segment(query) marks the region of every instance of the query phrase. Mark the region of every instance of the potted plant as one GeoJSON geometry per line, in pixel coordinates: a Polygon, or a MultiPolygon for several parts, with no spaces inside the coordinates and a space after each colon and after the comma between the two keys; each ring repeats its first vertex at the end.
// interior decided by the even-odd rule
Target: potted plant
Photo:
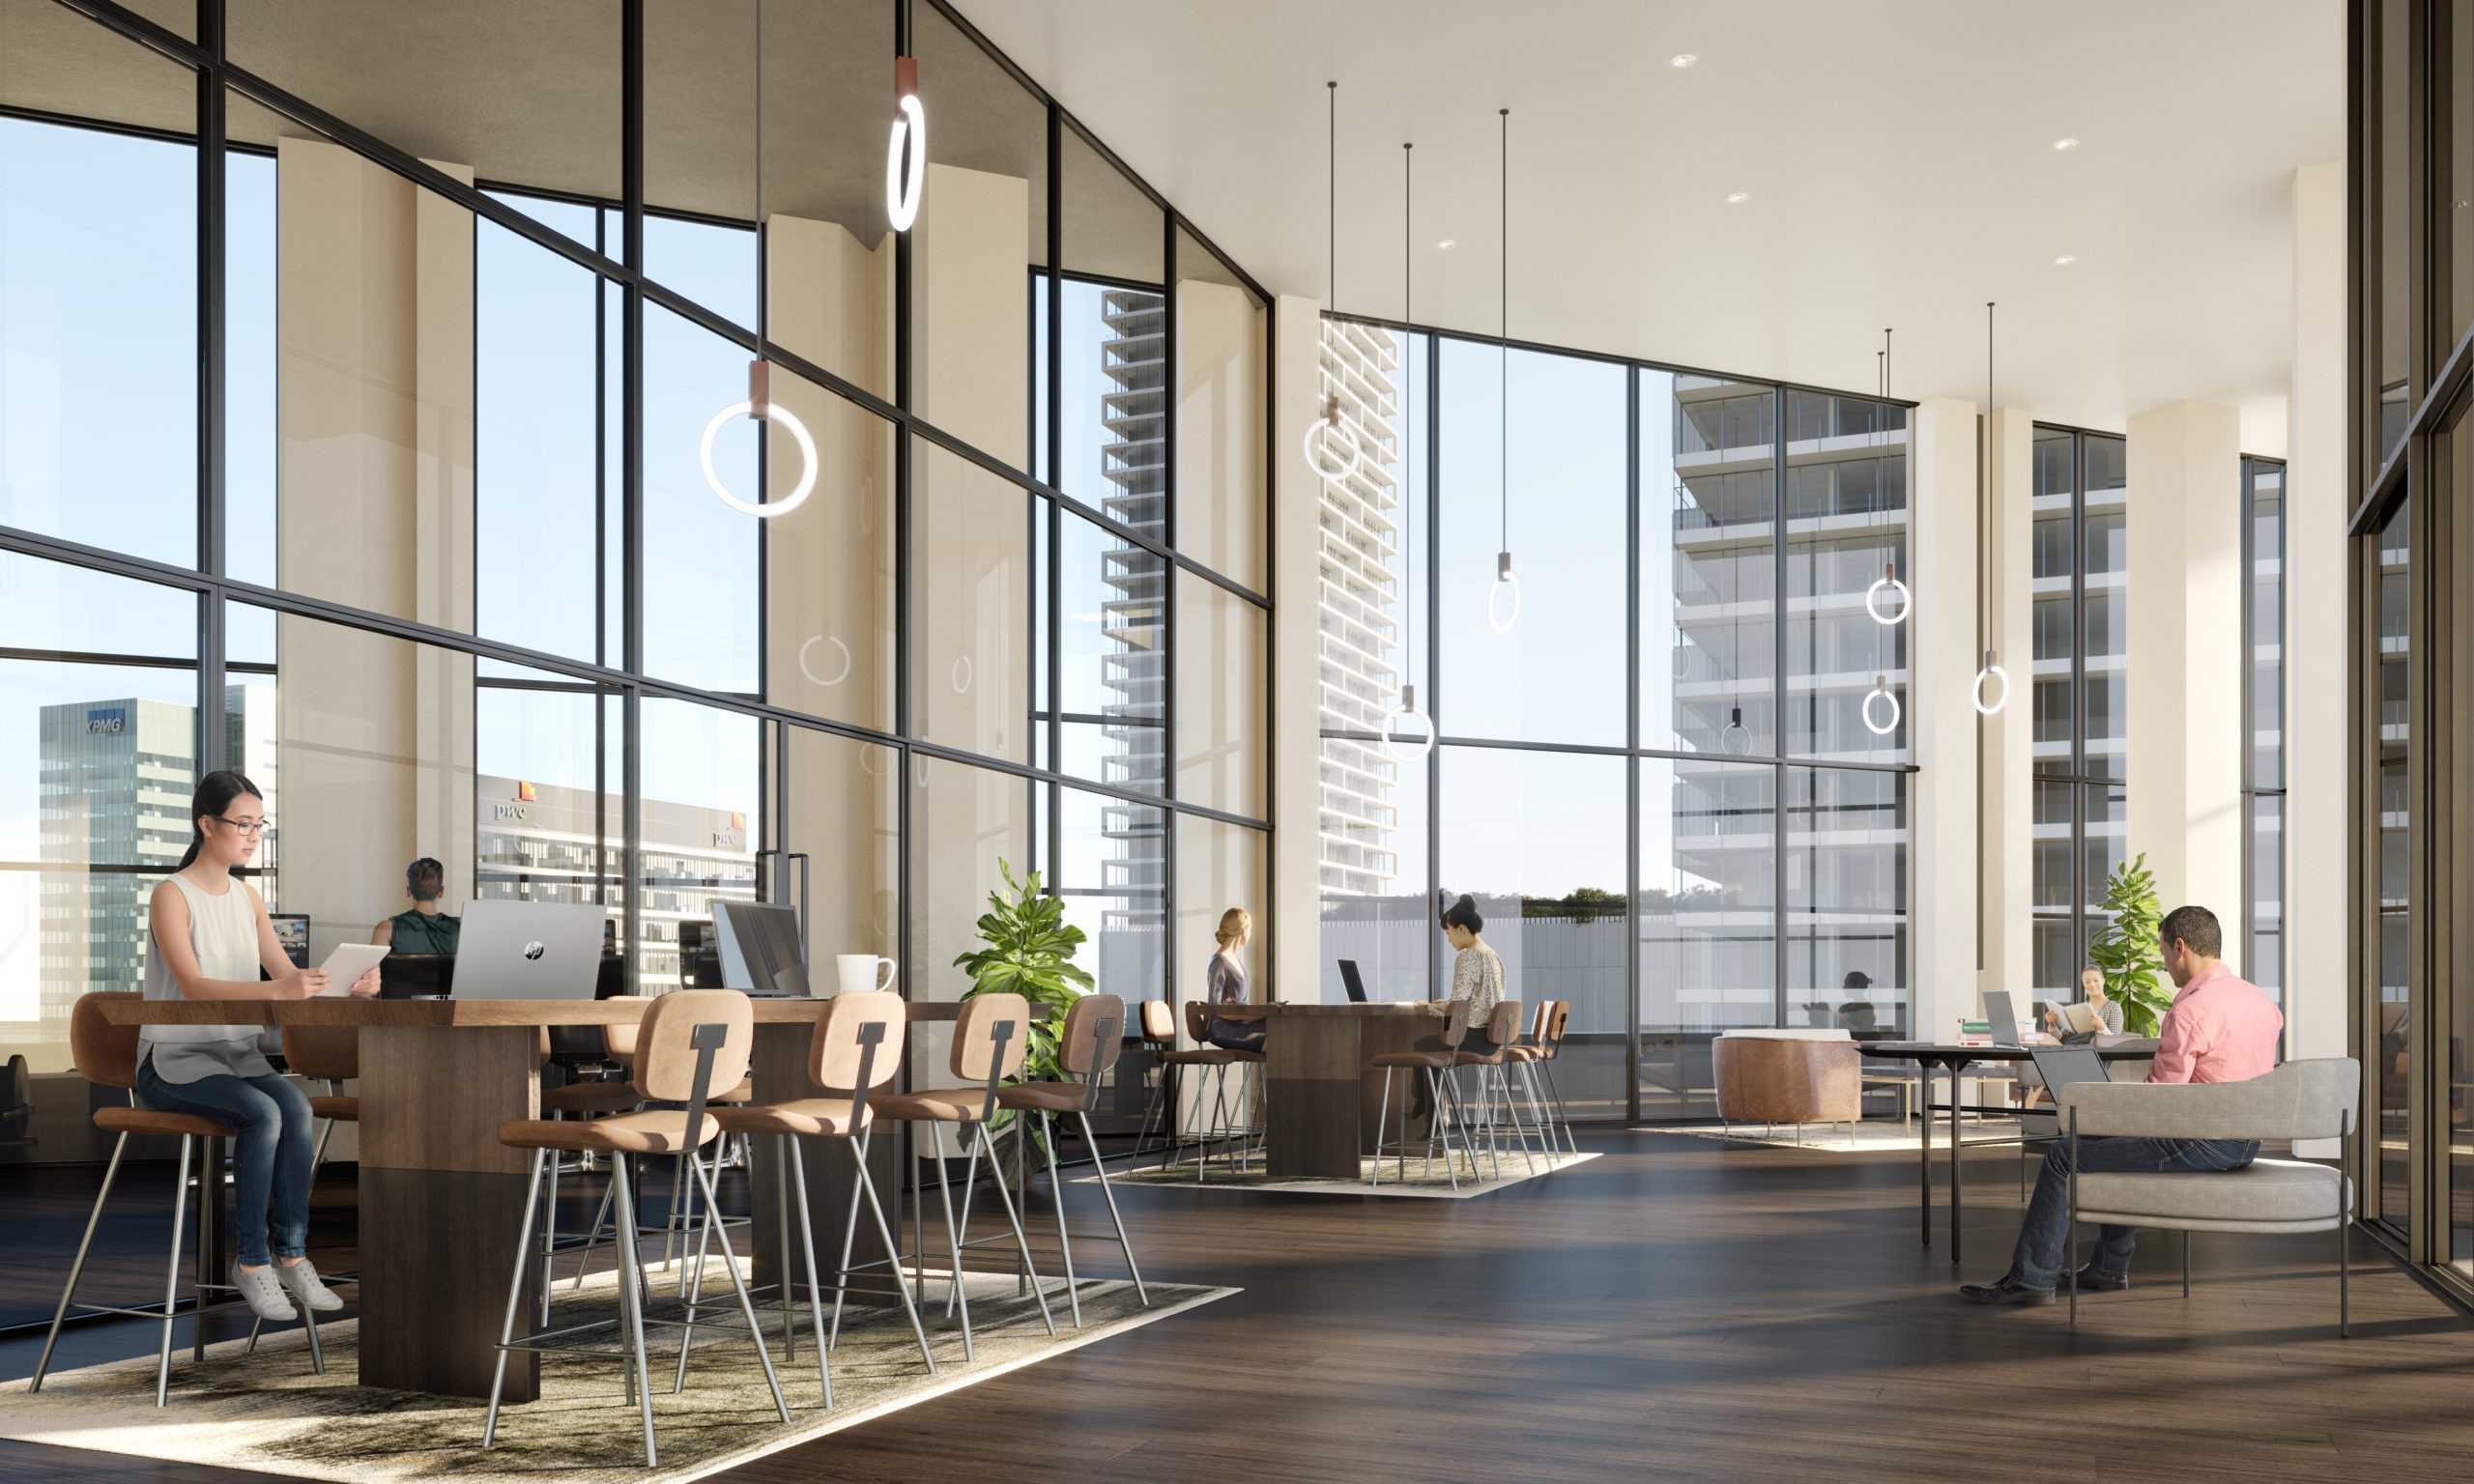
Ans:
{"type": "MultiPolygon", "coordinates": [[[[1063,1022],[1073,1003],[1095,986],[1094,976],[1072,960],[1087,937],[1081,928],[1064,921],[1064,899],[1041,893],[1041,874],[1031,870],[1018,883],[1007,861],[998,861],[1005,889],[989,894],[989,910],[977,920],[977,934],[986,947],[958,956],[954,963],[970,974],[974,984],[963,998],[997,993],[1021,994],[1032,1007],[1022,1066],[1022,1080],[1051,1079],[1059,1075],[1058,1047],[1063,1022]]],[[[997,1133],[1012,1122],[1011,1113],[1001,1113],[990,1129],[997,1133]]]]}
{"type": "Polygon", "coordinates": [[[2089,942],[2089,959],[2104,977],[2107,994],[2122,1005],[2125,1033],[2150,1037],[2160,1035],[2163,1016],[2172,1004],[2173,989],[2160,981],[2162,966],[2158,936],[2163,917],[2152,872],[2145,868],[2143,852],[2130,862],[2117,864],[2108,877],[2102,908],[2112,919],[2089,942]]]}

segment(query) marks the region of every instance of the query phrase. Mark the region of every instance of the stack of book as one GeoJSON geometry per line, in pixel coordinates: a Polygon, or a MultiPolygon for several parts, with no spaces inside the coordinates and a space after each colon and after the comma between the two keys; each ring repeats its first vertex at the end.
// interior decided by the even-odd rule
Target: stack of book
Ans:
{"type": "Polygon", "coordinates": [[[1992,1043],[1989,1020],[1982,1019],[1970,1019],[1962,1018],[1959,1022],[1958,1045],[1987,1045],[1992,1043]]]}

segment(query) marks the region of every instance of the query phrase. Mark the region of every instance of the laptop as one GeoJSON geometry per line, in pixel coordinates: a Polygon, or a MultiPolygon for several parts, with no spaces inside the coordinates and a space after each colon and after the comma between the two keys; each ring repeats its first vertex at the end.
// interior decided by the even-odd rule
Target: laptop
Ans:
{"type": "Polygon", "coordinates": [[[744,901],[717,901],[715,925],[722,986],[734,987],[760,997],[807,997],[811,992],[797,913],[788,905],[744,901]]]}
{"type": "Polygon", "coordinates": [[[2037,1048],[2031,1053],[2037,1070],[2049,1089],[2057,1089],[2074,1083],[2102,1082],[2112,1080],[2103,1060],[2093,1047],[2081,1045],[2037,1048]]]}
{"type": "Polygon", "coordinates": [[[599,972],[606,908],[596,904],[480,899],[466,905],[452,975],[451,995],[458,1000],[592,1000],[599,972]]]}
{"type": "Polygon", "coordinates": [[[1349,1003],[1362,1004],[1367,1003],[1367,995],[1362,981],[1358,964],[1354,959],[1342,959],[1337,960],[1349,1003]]]}
{"type": "Polygon", "coordinates": [[[1995,1045],[2014,1047],[2021,1045],[2017,1018],[2009,991],[1988,990],[1984,995],[1991,1038],[1995,1045]]]}

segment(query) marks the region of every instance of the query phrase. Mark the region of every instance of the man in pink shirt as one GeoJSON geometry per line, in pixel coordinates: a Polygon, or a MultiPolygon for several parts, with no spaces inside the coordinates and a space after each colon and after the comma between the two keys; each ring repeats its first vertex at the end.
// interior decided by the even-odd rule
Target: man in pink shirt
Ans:
{"type": "MultiPolygon", "coordinates": [[[[2231,973],[2221,961],[2222,932],[2216,917],[2204,908],[2185,905],[2165,916],[2160,930],[2161,957],[2178,991],[2167,1014],[2147,1082],[2195,1083],[2245,1080],[2272,1070],[2282,1030],[2282,1014],[2262,991],[2231,973]]],[[[1963,1285],[1963,1298],[1989,1304],[2033,1304],[2054,1302],[2067,1230],[2068,1150],[2058,1140],[2048,1152],[2007,1273],[1992,1284],[1963,1285]]],[[[2079,1139],[2078,1167],[2082,1172],[2204,1173],[2240,1169],[2257,1158],[2257,1141],[2088,1137],[2079,1139]]],[[[2080,1289],[2126,1289],[2137,1228],[2102,1226],[2093,1262],[2077,1276],[2080,1289]]]]}

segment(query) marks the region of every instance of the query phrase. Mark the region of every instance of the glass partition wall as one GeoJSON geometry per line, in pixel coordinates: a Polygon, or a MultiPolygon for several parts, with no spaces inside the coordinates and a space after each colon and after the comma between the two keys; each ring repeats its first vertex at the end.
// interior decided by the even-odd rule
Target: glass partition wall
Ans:
{"type": "Polygon", "coordinates": [[[195,779],[217,766],[248,772],[276,822],[253,870],[273,911],[302,915],[315,956],[402,909],[408,862],[442,860],[448,897],[596,903],[628,984],[647,993],[696,981],[690,935],[727,899],[799,902],[820,976],[840,952],[894,957],[908,995],[951,1000],[986,898],[1008,867],[1067,897],[1101,988],[1136,999],[1190,993],[1220,910],[1251,906],[1269,943],[1269,324],[1263,291],[942,5],[862,0],[765,8],[747,0],[548,0],[522,13],[468,0],[319,20],[274,0],[198,0],[195,28],[161,29],[151,6],[0,0],[0,1057],[24,1056],[42,1096],[0,1113],[0,1159],[91,1158],[65,1033],[77,994],[139,982],[146,895],[181,855],[195,779]],[[898,47],[916,57],[931,140],[917,224],[892,233],[882,186],[898,47]],[[771,416],[716,415],[750,397],[754,361],[771,416]]]}
{"type": "Polygon", "coordinates": [[[1866,613],[1897,614],[1884,571],[1908,581],[1908,406],[1330,316],[1323,326],[1320,369],[1360,456],[1321,482],[1320,878],[1326,999],[1338,999],[1338,959],[1354,959],[1373,999],[1425,998],[1449,981],[1439,910],[1464,892],[1475,897],[1517,999],[1571,1003],[1563,1085],[1588,1117],[1713,1115],[1710,1042],[1726,1027],[1825,1025],[1888,1036],[1909,1030],[1907,630],[1866,613]],[[1433,721],[1440,743],[1422,755],[1415,722],[1383,731],[1405,678],[1433,721]],[[1507,546],[1523,585],[1517,615],[1492,588],[1507,546]]]}

